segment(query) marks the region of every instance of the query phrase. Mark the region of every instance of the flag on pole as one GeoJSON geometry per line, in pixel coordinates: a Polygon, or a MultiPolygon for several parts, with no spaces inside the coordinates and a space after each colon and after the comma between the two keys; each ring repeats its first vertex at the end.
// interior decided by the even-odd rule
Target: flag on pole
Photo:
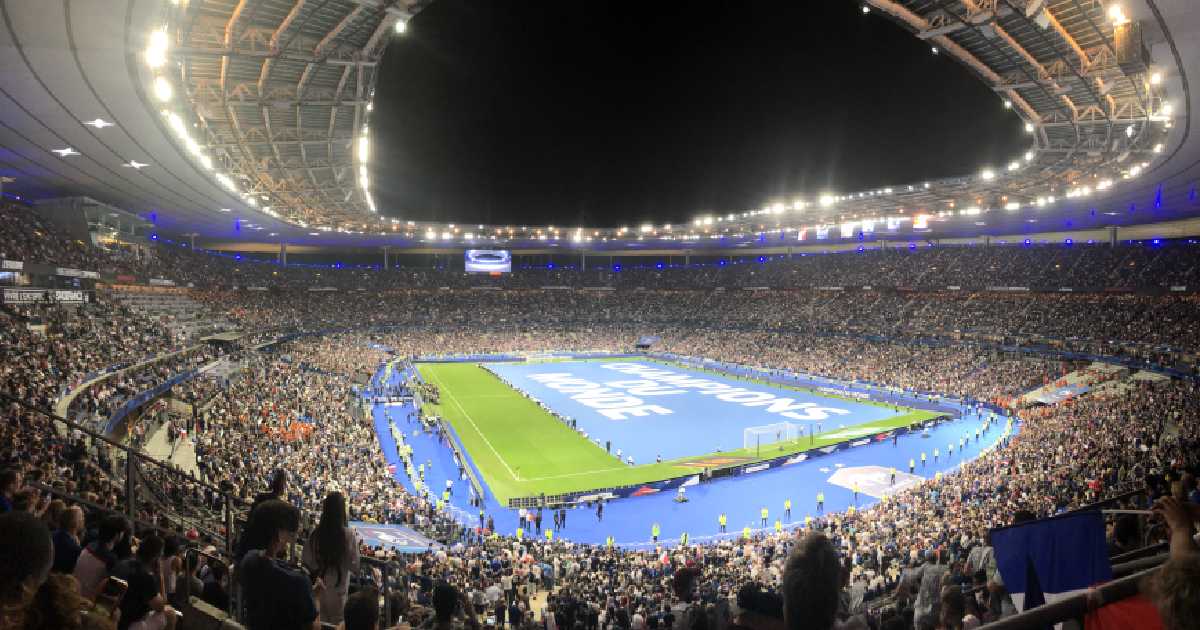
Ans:
{"type": "Polygon", "coordinates": [[[1060,599],[1112,578],[1111,564],[1108,558],[1103,517],[1099,510],[1073,513],[991,530],[991,538],[999,571],[1016,607],[1022,610],[1060,599]]]}

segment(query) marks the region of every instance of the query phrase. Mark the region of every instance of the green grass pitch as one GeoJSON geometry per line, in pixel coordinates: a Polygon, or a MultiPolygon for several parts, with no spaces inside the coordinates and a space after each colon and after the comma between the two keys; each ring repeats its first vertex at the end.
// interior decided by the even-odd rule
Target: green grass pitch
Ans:
{"type": "MultiPolygon", "coordinates": [[[[601,447],[587,439],[477,365],[470,363],[424,363],[417,366],[424,379],[440,388],[440,404],[425,404],[425,411],[443,417],[452,425],[492,493],[504,504],[513,498],[560,494],[646,483],[700,472],[703,460],[723,460],[729,464],[740,464],[821,447],[846,440],[846,429],[836,430],[840,437],[825,439],[821,433],[814,438],[762,449],[757,456],[752,450],[742,449],[635,466],[621,464],[601,447]]],[[[862,435],[878,433],[881,426],[889,428],[907,426],[939,416],[936,412],[912,410],[890,420],[870,423],[873,428],[862,435]]]]}

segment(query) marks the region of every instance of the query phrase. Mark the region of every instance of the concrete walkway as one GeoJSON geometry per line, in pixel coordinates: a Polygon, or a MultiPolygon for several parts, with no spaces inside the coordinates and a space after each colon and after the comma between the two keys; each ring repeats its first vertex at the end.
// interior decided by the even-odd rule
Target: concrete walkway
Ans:
{"type": "Polygon", "coordinates": [[[190,437],[182,437],[177,440],[173,450],[167,435],[166,424],[163,424],[154,429],[144,445],[144,452],[149,456],[161,462],[173,464],[185,473],[194,475],[198,478],[199,474],[193,442],[190,437]]]}

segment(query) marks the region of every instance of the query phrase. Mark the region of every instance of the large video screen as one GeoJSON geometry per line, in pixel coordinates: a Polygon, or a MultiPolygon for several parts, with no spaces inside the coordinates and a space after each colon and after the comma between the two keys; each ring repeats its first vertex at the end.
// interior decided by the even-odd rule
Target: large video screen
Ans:
{"type": "Polygon", "coordinates": [[[465,250],[465,270],[469,272],[490,273],[511,273],[511,253],[507,250],[465,250]]]}

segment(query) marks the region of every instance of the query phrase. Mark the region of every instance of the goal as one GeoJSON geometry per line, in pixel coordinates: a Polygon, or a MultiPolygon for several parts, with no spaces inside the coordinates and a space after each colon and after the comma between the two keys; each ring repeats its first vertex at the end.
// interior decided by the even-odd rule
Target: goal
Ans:
{"type": "Polygon", "coordinates": [[[786,443],[797,440],[800,436],[800,429],[796,424],[785,422],[744,428],[743,434],[743,448],[759,451],[768,447],[773,446],[780,451],[786,443]]]}

